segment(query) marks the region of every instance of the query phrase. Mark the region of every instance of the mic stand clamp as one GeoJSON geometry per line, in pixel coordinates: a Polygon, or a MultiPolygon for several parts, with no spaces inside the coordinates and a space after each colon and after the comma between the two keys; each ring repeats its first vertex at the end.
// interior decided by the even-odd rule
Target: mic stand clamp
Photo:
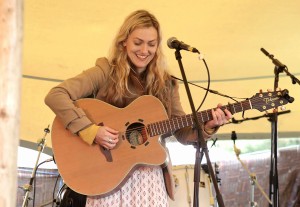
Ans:
{"type": "Polygon", "coordinates": [[[299,79],[296,78],[293,74],[289,73],[289,72],[286,65],[282,64],[279,60],[274,58],[274,55],[273,55],[268,52],[263,48],[261,48],[261,51],[272,60],[272,62],[275,66],[275,74],[277,69],[278,71],[278,73],[284,72],[291,78],[292,84],[294,84],[298,83],[300,86],[300,82],[299,79]]]}
{"type": "Polygon", "coordinates": [[[34,169],[33,169],[29,184],[25,184],[24,187],[22,187],[25,192],[25,194],[23,202],[22,207],[27,207],[28,205],[28,201],[31,200],[32,200],[29,196],[29,194],[32,190],[32,185],[35,178],[35,176],[39,160],[40,156],[43,151],[46,144],[46,138],[45,140],[46,135],[50,132],[49,127],[48,125],[48,127],[44,129],[45,134],[43,138],[41,140],[38,145],[38,157],[37,157],[34,169]]]}
{"type": "Polygon", "coordinates": [[[194,172],[194,196],[193,205],[194,207],[198,207],[199,205],[199,188],[200,178],[201,162],[203,157],[203,153],[205,153],[206,158],[209,171],[210,174],[215,188],[217,200],[220,206],[220,207],[224,207],[224,203],[220,192],[218,186],[213,170],[211,162],[209,158],[207,144],[203,137],[202,132],[195,108],[193,102],[191,93],[189,89],[188,83],[181,60],[182,58],[180,53],[180,49],[176,49],[175,54],[176,59],[178,62],[181,72],[183,80],[189,101],[192,112],[193,118],[193,127],[196,129],[198,140],[195,144],[196,150],[196,154],[194,172]]]}

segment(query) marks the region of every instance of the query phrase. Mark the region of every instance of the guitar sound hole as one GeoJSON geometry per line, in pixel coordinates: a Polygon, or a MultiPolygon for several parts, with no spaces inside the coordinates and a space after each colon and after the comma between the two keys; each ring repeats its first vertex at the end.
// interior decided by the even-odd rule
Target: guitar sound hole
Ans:
{"type": "Polygon", "coordinates": [[[145,128],[143,124],[139,123],[132,123],[134,124],[130,124],[126,131],[126,138],[129,143],[133,146],[136,146],[144,144],[147,140],[147,137],[145,128]]]}

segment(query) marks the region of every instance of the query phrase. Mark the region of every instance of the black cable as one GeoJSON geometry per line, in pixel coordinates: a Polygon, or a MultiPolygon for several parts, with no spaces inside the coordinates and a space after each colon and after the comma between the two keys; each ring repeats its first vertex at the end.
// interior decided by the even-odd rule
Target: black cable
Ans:
{"type": "MultiPolygon", "coordinates": [[[[219,92],[215,90],[211,89],[210,88],[210,75],[208,66],[205,60],[203,58],[203,61],[205,65],[207,71],[208,79],[208,84],[207,88],[201,86],[196,84],[189,81],[188,80],[188,84],[198,87],[211,93],[214,94],[227,98],[228,98],[236,102],[239,102],[235,99],[246,99],[248,98],[237,97],[226,95],[219,92]]],[[[183,82],[183,80],[179,78],[172,75],[172,79],[173,78],[182,82],[183,82]]],[[[199,110],[202,105],[204,101],[204,99],[198,108],[197,111],[199,110]]]]}
{"type": "Polygon", "coordinates": [[[34,183],[33,194],[33,207],[35,206],[35,196],[36,182],[36,173],[38,169],[40,166],[41,165],[47,162],[49,162],[53,161],[53,159],[50,159],[46,160],[38,164],[35,170],[34,174],[33,185],[34,183]]]}
{"type": "Polygon", "coordinates": [[[208,93],[208,92],[210,89],[210,74],[209,69],[205,60],[204,58],[203,61],[203,62],[206,68],[207,72],[207,81],[208,79],[207,84],[207,89],[205,93],[204,98],[203,97],[202,101],[196,111],[200,111],[199,110],[203,104],[207,97],[208,93]]]}
{"type": "Polygon", "coordinates": [[[60,177],[60,174],[59,174],[56,179],[56,180],[53,191],[52,198],[53,200],[52,207],[54,207],[54,203],[58,204],[55,202],[57,202],[55,198],[55,192],[56,186],[60,177]]]}

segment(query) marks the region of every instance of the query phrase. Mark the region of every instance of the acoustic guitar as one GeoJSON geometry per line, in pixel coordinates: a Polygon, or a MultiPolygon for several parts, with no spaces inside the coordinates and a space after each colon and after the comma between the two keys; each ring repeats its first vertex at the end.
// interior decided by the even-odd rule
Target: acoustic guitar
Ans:
{"type": "MultiPolygon", "coordinates": [[[[166,134],[187,126],[193,126],[193,117],[191,114],[169,119],[161,102],[157,98],[147,95],[138,98],[125,108],[118,108],[96,99],[82,99],[75,101],[75,105],[83,109],[90,120],[97,125],[106,125],[112,127],[120,132],[119,141],[115,148],[111,150],[107,150],[98,145],[88,145],[80,138],[64,128],[63,124],[58,117],[55,118],[52,127],[52,144],[54,156],[60,174],[65,183],[72,189],[78,193],[86,195],[95,195],[106,196],[120,189],[127,179],[136,168],[140,166],[161,166],[163,167],[167,165],[167,153],[161,143],[160,135],[166,134]]],[[[227,109],[233,114],[252,109],[263,111],[277,107],[288,103],[288,93],[286,89],[282,91],[258,93],[250,99],[235,103],[222,106],[223,110],[227,109]]],[[[212,120],[211,109],[197,112],[197,117],[200,123],[212,120]]]]}

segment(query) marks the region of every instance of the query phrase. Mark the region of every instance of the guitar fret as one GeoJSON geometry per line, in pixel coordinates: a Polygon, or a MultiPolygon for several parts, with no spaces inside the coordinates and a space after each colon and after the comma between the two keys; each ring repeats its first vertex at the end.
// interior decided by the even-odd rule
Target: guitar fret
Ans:
{"type": "MultiPolygon", "coordinates": [[[[199,122],[200,121],[199,118],[200,120],[198,112],[197,114],[197,118],[199,122]]],[[[201,118],[201,115],[200,116],[201,118]]]]}
{"type": "Polygon", "coordinates": [[[168,124],[170,131],[174,131],[172,129],[172,125],[170,121],[168,121],[168,124]]]}
{"type": "Polygon", "coordinates": [[[173,120],[174,131],[176,131],[177,127],[176,125],[177,119],[176,118],[174,119],[173,120]]]}
{"type": "Polygon", "coordinates": [[[172,126],[171,121],[168,122],[170,130],[173,131],[172,128],[172,126]]]}
{"type": "Polygon", "coordinates": [[[168,131],[170,131],[170,129],[167,124],[168,124],[169,121],[166,121],[168,122],[164,122],[166,123],[164,124],[166,129],[166,133],[168,131]]]}
{"type": "Polygon", "coordinates": [[[151,124],[150,127],[151,129],[151,133],[153,137],[154,135],[154,131],[153,124],[151,124]]]}
{"type": "Polygon", "coordinates": [[[194,125],[194,121],[191,114],[190,116],[189,114],[190,120],[189,118],[190,122],[190,126],[193,126],[194,125]]]}
{"type": "Polygon", "coordinates": [[[209,120],[209,115],[207,110],[205,110],[207,116],[207,120],[209,120]]]}
{"type": "Polygon", "coordinates": [[[185,115],[186,124],[187,126],[188,121],[188,117],[186,116],[185,115]]]}
{"type": "Polygon", "coordinates": [[[244,111],[244,108],[242,102],[240,103],[242,111],[244,111]]]}
{"type": "Polygon", "coordinates": [[[157,128],[157,123],[154,124],[155,130],[155,134],[158,134],[157,131],[158,133],[157,128]]]}
{"type": "Polygon", "coordinates": [[[150,124],[146,127],[148,131],[148,133],[150,134],[150,138],[151,137],[155,136],[153,135],[152,124],[150,124]]]}
{"type": "Polygon", "coordinates": [[[187,118],[186,122],[188,126],[192,126],[192,125],[191,121],[190,116],[185,117],[187,118]]]}
{"type": "Polygon", "coordinates": [[[165,129],[165,125],[163,124],[164,122],[162,124],[163,131],[164,133],[168,131],[165,129]]]}
{"type": "Polygon", "coordinates": [[[154,131],[155,131],[154,127],[154,123],[152,124],[150,124],[151,132],[153,137],[155,135],[154,131]]]}
{"type": "Polygon", "coordinates": [[[239,107],[240,109],[240,107],[238,103],[234,103],[236,104],[233,104],[234,113],[236,113],[240,111],[239,107]]]}
{"type": "Polygon", "coordinates": [[[166,133],[167,131],[167,129],[165,127],[165,121],[162,121],[161,124],[162,133],[166,133]]]}
{"type": "Polygon", "coordinates": [[[171,131],[174,131],[173,127],[174,125],[173,124],[173,120],[169,120],[171,121],[169,122],[171,131]]]}
{"type": "Polygon", "coordinates": [[[164,134],[163,123],[161,120],[159,123],[160,134],[164,134]]]}
{"type": "Polygon", "coordinates": [[[204,123],[205,122],[203,117],[202,113],[200,113],[202,122],[204,123]]]}
{"type": "Polygon", "coordinates": [[[157,124],[157,133],[160,134],[161,134],[161,130],[159,122],[157,124]]]}
{"type": "Polygon", "coordinates": [[[182,117],[180,117],[180,124],[181,122],[180,128],[183,128],[184,126],[184,121],[182,117]]]}
{"type": "Polygon", "coordinates": [[[180,129],[178,127],[177,120],[178,122],[177,118],[175,118],[173,124],[174,122],[174,130],[180,129]]]}
{"type": "Polygon", "coordinates": [[[174,129],[172,130],[175,131],[176,131],[177,127],[176,129],[176,122],[175,124],[176,118],[172,120],[172,125],[174,129]]]}
{"type": "Polygon", "coordinates": [[[201,113],[197,113],[197,114],[198,121],[200,116],[202,122],[203,122],[203,118],[201,113]]]}
{"type": "MultiPolygon", "coordinates": [[[[213,119],[212,115],[211,110],[209,110],[210,114],[209,112],[209,118],[205,121],[208,121],[213,119]]],[[[213,108],[213,110],[214,110],[214,109],[213,108]]]]}
{"type": "Polygon", "coordinates": [[[181,123],[182,125],[182,121],[178,119],[181,119],[181,117],[177,117],[176,120],[177,118],[178,128],[178,129],[182,128],[181,123]]]}
{"type": "Polygon", "coordinates": [[[177,125],[178,126],[174,128],[179,129],[179,125],[178,120],[176,117],[175,120],[177,125]]]}
{"type": "Polygon", "coordinates": [[[252,104],[250,100],[251,99],[248,100],[250,107],[250,109],[254,108],[252,106],[252,104]]]}
{"type": "Polygon", "coordinates": [[[231,105],[233,106],[234,113],[236,113],[235,104],[231,105]]]}
{"type": "Polygon", "coordinates": [[[152,124],[152,127],[153,135],[155,135],[155,124],[152,124]]]}
{"type": "Polygon", "coordinates": [[[161,125],[161,120],[158,124],[158,130],[159,134],[163,134],[163,131],[161,125]]]}
{"type": "Polygon", "coordinates": [[[173,119],[174,132],[175,131],[178,129],[176,125],[177,118],[173,119]]]}
{"type": "Polygon", "coordinates": [[[164,134],[166,131],[164,125],[164,121],[160,121],[159,124],[160,122],[160,126],[161,134],[164,134]]]}
{"type": "Polygon", "coordinates": [[[181,123],[180,128],[183,128],[184,127],[184,123],[182,117],[180,117],[180,125],[181,123]]]}
{"type": "Polygon", "coordinates": [[[161,126],[161,122],[158,122],[157,125],[158,133],[161,134],[162,134],[161,126]]]}

